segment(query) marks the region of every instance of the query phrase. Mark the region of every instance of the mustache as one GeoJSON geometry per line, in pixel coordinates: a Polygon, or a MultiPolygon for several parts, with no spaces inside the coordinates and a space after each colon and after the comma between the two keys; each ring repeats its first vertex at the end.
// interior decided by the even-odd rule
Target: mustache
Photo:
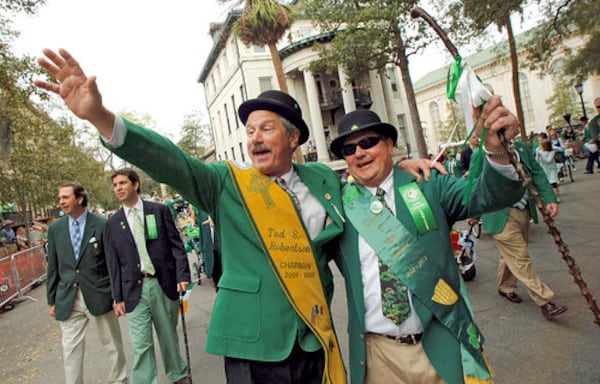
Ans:
{"type": "Polygon", "coordinates": [[[251,151],[253,154],[259,152],[263,152],[267,151],[269,152],[271,151],[270,147],[267,146],[262,144],[256,144],[251,147],[251,151]]]}

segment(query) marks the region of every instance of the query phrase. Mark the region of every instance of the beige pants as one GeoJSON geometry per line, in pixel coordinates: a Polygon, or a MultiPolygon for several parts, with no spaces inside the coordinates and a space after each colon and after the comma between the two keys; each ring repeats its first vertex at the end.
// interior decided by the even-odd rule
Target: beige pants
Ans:
{"type": "Polygon", "coordinates": [[[414,345],[406,344],[401,344],[395,341],[382,336],[367,333],[366,338],[367,366],[365,384],[418,384],[422,383],[433,384],[444,384],[445,382],[438,374],[435,369],[431,364],[420,342],[414,345]]]}
{"type": "Polygon", "coordinates": [[[554,296],[552,290],[545,284],[541,280],[534,269],[528,251],[529,229],[529,209],[522,210],[515,208],[511,208],[506,226],[501,233],[494,235],[495,242],[500,252],[500,257],[497,281],[497,286],[498,290],[505,293],[514,292],[517,286],[517,281],[520,281],[527,289],[530,296],[537,306],[541,306],[549,302],[554,296]]]}
{"type": "Polygon", "coordinates": [[[96,330],[101,343],[107,352],[102,362],[108,374],[107,383],[127,383],[127,377],[124,352],[119,324],[112,311],[100,316],[92,316],[87,308],[80,290],[78,290],[73,306],[71,315],[66,321],[59,321],[62,332],[62,342],[66,384],[83,384],[83,365],[85,346],[85,336],[88,325],[92,324],[96,330]]]}

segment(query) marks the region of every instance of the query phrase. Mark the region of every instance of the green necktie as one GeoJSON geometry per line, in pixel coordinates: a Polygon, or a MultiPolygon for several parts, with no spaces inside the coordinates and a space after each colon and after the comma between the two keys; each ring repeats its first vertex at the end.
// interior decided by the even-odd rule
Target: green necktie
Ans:
{"type": "MultiPolygon", "coordinates": [[[[410,308],[408,296],[408,289],[406,286],[394,272],[390,270],[388,266],[379,259],[378,267],[379,266],[381,288],[382,302],[382,309],[384,316],[393,322],[398,325],[404,322],[410,316],[410,308]]],[[[385,191],[378,187],[376,193],[377,199],[389,210],[393,213],[387,204],[384,197],[385,191]]]]}
{"type": "Polygon", "coordinates": [[[147,273],[151,275],[155,275],[155,269],[153,265],[147,250],[146,245],[145,239],[144,226],[140,216],[140,212],[136,207],[132,208],[133,216],[133,226],[134,236],[138,251],[139,256],[142,263],[142,270],[147,273]]]}

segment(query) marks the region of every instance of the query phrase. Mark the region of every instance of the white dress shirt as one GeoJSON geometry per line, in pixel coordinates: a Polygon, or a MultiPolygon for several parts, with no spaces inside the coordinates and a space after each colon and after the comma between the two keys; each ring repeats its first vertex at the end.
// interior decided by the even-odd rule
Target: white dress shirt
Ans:
{"type": "MultiPolygon", "coordinates": [[[[382,310],[381,289],[381,284],[379,274],[378,257],[375,252],[367,243],[362,236],[359,235],[359,250],[361,266],[361,271],[364,290],[363,290],[365,310],[365,330],[369,332],[397,336],[422,333],[424,328],[414,309],[410,292],[408,296],[411,309],[410,316],[402,324],[398,325],[394,324],[391,320],[385,317],[382,310]]],[[[393,170],[379,187],[386,191],[384,197],[388,206],[395,213],[395,203],[393,179],[393,170]]],[[[364,187],[375,196],[376,187],[364,187]]]]}

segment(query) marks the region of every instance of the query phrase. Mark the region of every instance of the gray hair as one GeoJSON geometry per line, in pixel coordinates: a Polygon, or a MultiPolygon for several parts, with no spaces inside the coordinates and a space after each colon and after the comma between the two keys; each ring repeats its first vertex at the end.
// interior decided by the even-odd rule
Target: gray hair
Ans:
{"type": "Polygon", "coordinates": [[[296,129],[299,133],[300,131],[295,125],[285,118],[280,116],[281,121],[286,130],[288,134],[288,137],[292,135],[296,129]]]}

